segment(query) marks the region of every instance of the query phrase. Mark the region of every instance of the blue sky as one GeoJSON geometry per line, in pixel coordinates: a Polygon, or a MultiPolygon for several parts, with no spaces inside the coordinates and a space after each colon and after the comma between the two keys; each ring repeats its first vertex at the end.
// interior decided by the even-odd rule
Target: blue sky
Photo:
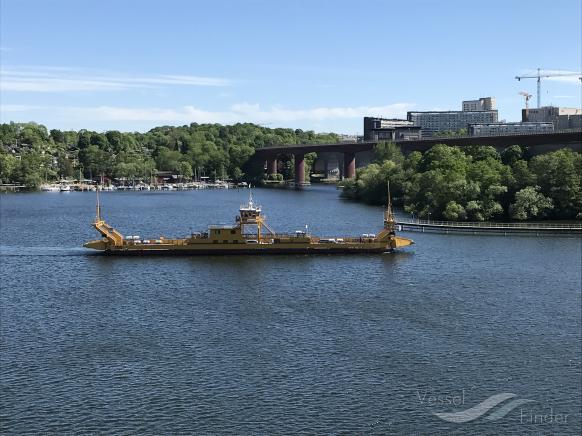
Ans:
{"type": "MultiPolygon", "coordinates": [[[[363,116],[405,117],[407,110],[460,110],[461,100],[489,96],[496,96],[501,120],[518,121],[524,98],[517,94],[523,90],[535,95],[535,80],[517,81],[513,77],[541,68],[546,70],[581,71],[581,0],[406,1],[272,1],[252,0],[243,1],[53,0],[0,0],[0,121],[36,121],[50,128],[143,131],[156,126],[211,122],[230,123],[249,121],[272,127],[287,127],[344,133],[361,133],[363,116]]],[[[545,79],[542,84],[542,104],[581,107],[581,84],[575,77],[545,79]]]]}

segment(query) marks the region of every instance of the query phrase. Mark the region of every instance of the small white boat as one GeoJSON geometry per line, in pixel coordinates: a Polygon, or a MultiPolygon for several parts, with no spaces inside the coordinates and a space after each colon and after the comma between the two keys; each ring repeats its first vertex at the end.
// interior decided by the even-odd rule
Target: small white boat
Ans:
{"type": "Polygon", "coordinates": [[[59,189],[60,192],[69,192],[71,191],[71,187],[68,185],[61,185],[59,189]]]}
{"type": "Polygon", "coordinates": [[[59,186],[55,185],[42,185],[40,189],[44,192],[59,192],[60,190],[59,186]]]}

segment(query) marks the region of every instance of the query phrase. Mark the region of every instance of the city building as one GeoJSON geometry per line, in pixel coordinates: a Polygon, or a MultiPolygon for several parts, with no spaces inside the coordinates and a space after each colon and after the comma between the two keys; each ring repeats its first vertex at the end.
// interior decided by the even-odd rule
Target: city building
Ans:
{"type": "Polygon", "coordinates": [[[415,125],[411,121],[399,119],[388,119],[372,117],[364,117],[364,140],[377,141],[413,140],[417,140],[421,138],[421,128],[415,125]]]}
{"type": "Polygon", "coordinates": [[[457,131],[461,129],[467,129],[469,124],[489,124],[498,122],[498,110],[487,110],[485,111],[411,111],[407,112],[407,120],[412,122],[416,126],[422,128],[422,137],[432,137],[436,132],[443,131],[457,131]]]}
{"type": "Polygon", "coordinates": [[[522,109],[522,121],[527,122],[550,122],[554,124],[554,130],[577,129],[582,128],[582,109],[572,108],[564,108],[552,106],[545,106],[547,107],[522,109]]]}
{"type": "Polygon", "coordinates": [[[518,134],[539,133],[550,133],[554,131],[554,124],[550,122],[512,122],[508,123],[489,123],[469,124],[468,130],[469,136],[492,136],[518,134]]]}
{"type": "Polygon", "coordinates": [[[462,102],[462,111],[490,111],[496,109],[496,101],[494,97],[484,97],[477,100],[468,100],[462,102]]]}

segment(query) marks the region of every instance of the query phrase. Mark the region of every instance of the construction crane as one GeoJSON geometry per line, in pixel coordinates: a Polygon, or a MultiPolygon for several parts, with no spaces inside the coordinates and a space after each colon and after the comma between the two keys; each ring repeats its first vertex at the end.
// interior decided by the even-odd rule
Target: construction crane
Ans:
{"type": "Polygon", "coordinates": [[[540,108],[541,106],[541,79],[544,78],[554,77],[569,76],[579,76],[579,78],[582,82],[582,74],[573,72],[569,73],[553,73],[549,72],[544,74],[539,67],[537,70],[537,74],[533,75],[529,75],[515,76],[515,77],[519,82],[522,79],[534,78],[537,79],[537,107],[540,108]]]}
{"type": "Polygon", "coordinates": [[[522,91],[518,94],[524,96],[525,100],[525,109],[528,110],[529,108],[529,100],[531,99],[532,95],[524,91],[522,91]]]}

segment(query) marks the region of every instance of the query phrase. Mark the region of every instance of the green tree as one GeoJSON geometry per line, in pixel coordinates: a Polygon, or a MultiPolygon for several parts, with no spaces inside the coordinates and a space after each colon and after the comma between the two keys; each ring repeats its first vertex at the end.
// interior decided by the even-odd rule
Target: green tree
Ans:
{"type": "Polygon", "coordinates": [[[575,218],[578,213],[582,212],[582,190],[580,173],[582,175],[582,155],[566,148],[558,151],[537,156],[532,159],[530,163],[530,168],[537,178],[537,183],[541,188],[540,192],[549,198],[553,199],[556,210],[554,216],[557,218],[575,218]]]}
{"type": "Polygon", "coordinates": [[[513,145],[506,148],[502,151],[501,156],[502,162],[506,165],[514,166],[516,162],[523,158],[523,152],[522,148],[518,145],[513,145]]]}
{"type": "Polygon", "coordinates": [[[485,160],[502,160],[499,154],[494,147],[490,146],[482,146],[474,145],[470,146],[464,148],[465,153],[470,156],[476,161],[485,160]]]}
{"type": "Polygon", "coordinates": [[[87,148],[90,144],[91,146],[91,133],[85,130],[81,130],[78,135],[77,146],[77,148],[81,150],[87,148]]]}
{"type": "Polygon", "coordinates": [[[536,176],[529,168],[528,163],[524,160],[518,160],[513,163],[512,167],[511,167],[515,182],[513,187],[514,187],[516,191],[523,188],[527,186],[532,186],[536,184],[537,180],[536,176]]]}
{"type": "Polygon", "coordinates": [[[48,144],[49,138],[49,134],[45,126],[43,126],[32,122],[30,123],[24,123],[19,125],[19,130],[20,143],[31,146],[37,149],[43,146],[43,144],[48,144]]]}
{"type": "Polygon", "coordinates": [[[20,181],[27,187],[33,189],[37,189],[42,185],[43,181],[43,177],[37,172],[26,172],[20,181]]]}
{"type": "Polygon", "coordinates": [[[95,145],[90,145],[80,151],[79,154],[80,163],[85,170],[85,177],[95,177],[102,174],[111,175],[111,156],[105,151],[100,149],[95,145]]]}
{"type": "Polygon", "coordinates": [[[13,173],[15,181],[24,184],[28,187],[34,189],[38,188],[43,182],[54,175],[49,168],[48,156],[44,156],[37,152],[32,151],[22,154],[21,156],[19,164],[15,169],[13,173]]]}
{"type": "Polygon", "coordinates": [[[177,166],[177,170],[182,180],[191,180],[193,176],[193,171],[192,167],[190,163],[185,161],[180,161],[177,166]]]}
{"type": "Polygon", "coordinates": [[[516,193],[515,202],[510,207],[510,215],[513,219],[520,220],[524,220],[543,217],[553,208],[553,203],[551,199],[546,197],[541,193],[539,191],[539,187],[531,187],[531,186],[520,190],[516,193]]]}
{"type": "Polygon", "coordinates": [[[4,153],[0,152],[0,179],[3,183],[11,180],[14,173],[19,163],[16,157],[9,153],[4,153]]]}
{"type": "Polygon", "coordinates": [[[388,160],[392,161],[400,165],[404,163],[404,156],[399,146],[391,142],[378,142],[374,149],[374,156],[375,162],[380,163],[380,164],[385,161],[388,160]]]}
{"type": "Polygon", "coordinates": [[[65,155],[59,155],[57,160],[58,170],[58,175],[63,178],[69,178],[75,176],[75,169],[72,161],[65,155]]]}
{"type": "Polygon", "coordinates": [[[461,221],[466,219],[466,212],[463,206],[454,201],[449,201],[446,206],[443,215],[444,218],[451,221],[461,221]]]}
{"type": "Polygon", "coordinates": [[[0,145],[7,149],[17,144],[19,135],[18,132],[20,128],[18,124],[12,122],[8,124],[0,124],[0,145]]]}
{"type": "Polygon", "coordinates": [[[483,204],[479,201],[474,200],[467,202],[465,208],[467,215],[468,219],[472,221],[484,221],[485,219],[483,212],[483,204]]]}
{"type": "MultiPolygon", "coordinates": [[[[244,177],[245,174],[240,167],[234,167],[231,171],[231,176],[235,181],[239,181],[240,180],[244,177]]],[[[279,174],[276,175],[279,176],[279,174]]]]}
{"type": "Polygon", "coordinates": [[[63,132],[57,129],[51,129],[50,132],[50,136],[55,143],[65,143],[65,136],[63,132]]]}
{"type": "Polygon", "coordinates": [[[171,150],[165,147],[160,147],[157,151],[156,159],[156,164],[158,169],[164,171],[173,171],[177,169],[179,163],[182,156],[180,152],[175,150],[171,150]]]}
{"type": "Polygon", "coordinates": [[[90,144],[93,145],[97,146],[100,150],[109,152],[113,151],[109,143],[105,134],[97,133],[93,133],[90,138],[90,144]]]}

